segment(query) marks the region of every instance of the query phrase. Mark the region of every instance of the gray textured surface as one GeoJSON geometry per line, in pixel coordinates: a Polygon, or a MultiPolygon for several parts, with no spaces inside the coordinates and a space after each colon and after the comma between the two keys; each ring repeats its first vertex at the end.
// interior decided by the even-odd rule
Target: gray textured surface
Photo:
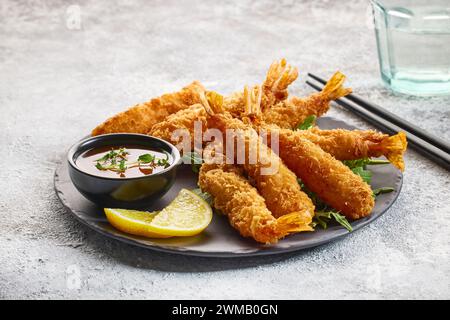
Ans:
{"type": "MultiPolygon", "coordinates": [[[[384,216],[368,227],[338,242],[301,253],[269,258],[229,260],[180,257],[143,250],[103,238],[79,224],[65,211],[54,193],[52,180],[55,167],[69,145],[84,135],[99,122],[125,107],[179,87],[195,79],[203,81],[208,87],[227,93],[241,88],[244,84],[259,82],[271,60],[284,57],[301,68],[301,80],[293,86],[292,92],[300,95],[312,92],[302,82],[307,71],[329,76],[337,68],[349,76],[349,84],[359,93],[446,139],[450,139],[450,98],[419,99],[393,95],[380,85],[373,32],[366,25],[367,1],[290,1],[258,1],[233,3],[222,1],[189,1],[162,1],[144,2],[116,1],[74,2],[81,10],[81,28],[77,31],[70,22],[76,9],[63,2],[25,1],[1,1],[0,6],[0,123],[1,131],[0,210],[0,298],[11,298],[335,298],[450,298],[449,236],[450,232],[450,174],[414,152],[407,152],[404,188],[397,202],[384,216]]],[[[335,106],[329,114],[368,129],[368,124],[335,106]]]]}

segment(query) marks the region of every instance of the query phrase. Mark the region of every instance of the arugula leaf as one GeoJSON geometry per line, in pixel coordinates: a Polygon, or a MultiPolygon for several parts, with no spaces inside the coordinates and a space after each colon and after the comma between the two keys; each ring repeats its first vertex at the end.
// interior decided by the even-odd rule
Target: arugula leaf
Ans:
{"type": "Polygon", "coordinates": [[[311,115],[307,117],[302,124],[299,124],[296,129],[297,130],[306,130],[312,128],[314,125],[317,117],[315,115],[311,115]]]}
{"type": "Polygon", "coordinates": [[[350,160],[346,160],[342,161],[345,165],[352,169],[358,167],[364,167],[367,165],[380,165],[389,164],[390,162],[386,160],[375,159],[367,158],[360,158],[362,159],[350,160]]]}
{"type": "Polygon", "coordinates": [[[328,210],[328,212],[324,211],[316,211],[315,214],[314,219],[314,223],[315,221],[317,225],[318,223],[323,229],[327,229],[329,219],[331,219],[331,214],[328,210]]]}
{"type": "Polygon", "coordinates": [[[352,226],[346,218],[345,216],[339,214],[339,213],[332,210],[328,210],[330,211],[316,211],[315,214],[313,222],[313,227],[316,225],[320,225],[323,229],[327,229],[328,225],[329,222],[333,219],[338,223],[344,227],[350,232],[354,231],[353,230],[352,226]]]}
{"type": "Polygon", "coordinates": [[[375,159],[370,159],[369,157],[367,164],[365,165],[382,165],[389,164],[391,163],[387,160],[375,159]]]}
{"type": "Polygon", "coordinates": [[[355,174],[360,176],[363,180],[364,181],[368,184],[370,184],[372,177],[372,172],[368,170],[364,169],[364,167],[354,167],[356,168],[352,168],[352,170],[355,174]]]}
{"type": "Polygon", "coordinates": [[[343,163],[351,169],[359,167],[362,167],[366,165],[369,159],[367,158],[361,158],[363,159],[350,160],[346,160],[342,161],[343,163]]]}
{"type": "Polygon", "coordinates": [[[366,165],[373,164],[384,164],[385,162],[386,161],[378,160],[373,160],[369,158],[361,158],[363,159],[349,160],[342,161],[345,165],[349,167],[353,172],[361,177],[366,183],[370,184],[372,176],[372,172],[368,170],[366,170],[366,165]]]}
{"type": "Polygon", "coordinates": [[[381,187],[383,188],[378,188],[373,190],[374,197],[375,196],[376,196],[380,194],[389,193],[394,191],[396,189],[389,187],[381,187]]]}
{"type": "Polygon", "coordinates": [[[344,227],[350,232],[354,231],[351,225],[348,221],[345,216],[341,215],[337,212],[332,211],[330,212],[334,219],[340,224],[344,227]]]}
{"type": "Polygon", "coordinates": [[[143,154],[138,157],[138,161],[142,163],[150,163],[154,161],[155,160],[155,156],[151,154],[146,153],[148,154],[143,154]]]}

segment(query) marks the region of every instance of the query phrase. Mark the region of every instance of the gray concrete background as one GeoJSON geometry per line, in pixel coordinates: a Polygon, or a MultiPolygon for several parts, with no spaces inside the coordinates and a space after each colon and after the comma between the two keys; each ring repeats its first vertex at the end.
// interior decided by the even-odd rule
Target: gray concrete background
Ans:
{"type": "MultiPolygon", "coordinates": [[[[303,252],[274,257],[231,260],[194,258],[163,254],[132,247],[103,237],[77,223],[63,208],[53,190],[53,173],[68,147],[107,117],[131,105],[180,87],[195,79],[225,94],[261,80],[268,66],[273,60],[283,57],[300,68],[301,76],[290,92],[301,96],[312,92],[304,83],[306,71],[326,76],[339,69],[349,76],[349,83],[355,91],[445,139],[450,139],[450,98],[414,98],[394,95],[380,84],[373,31],[367,25],[368,1],[238,1],[105,1],[0,1],[0,149],[2,154],[0,158],[0,298],[143,298],[150,299],[173,298],[269,298],[297,299],[302,298],[433,298],[450,299],[449,235],[450,231],[450,174],[413,151],[408,151],[403,191],[394,206],[381,218],[363,230],[350,235],[341,241],[303,252]],[[76,13],[80,9],[82,25],[77,29],[76,13]]],[[[363,128],[371,128],[368,124],[335,106],[330,114],[363,128]]]]}

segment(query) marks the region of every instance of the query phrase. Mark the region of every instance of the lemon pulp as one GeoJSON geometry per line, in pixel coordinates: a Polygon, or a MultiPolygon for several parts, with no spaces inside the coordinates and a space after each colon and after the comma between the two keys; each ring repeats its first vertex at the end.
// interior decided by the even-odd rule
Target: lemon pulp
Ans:
{"type": "Polygon", "coordinates": [[[105,213],[108,220],[114,227],[124,232],[147,237],[158,238],[165,238],[175,236],[192,236],[200,233],[208,226],[212,219],[212,209],[206,201],[192,192],[186,189],[182,189],[174,200],[165,208],[158,212],[150,212],[131,210],[105,208],[105,213]]]}

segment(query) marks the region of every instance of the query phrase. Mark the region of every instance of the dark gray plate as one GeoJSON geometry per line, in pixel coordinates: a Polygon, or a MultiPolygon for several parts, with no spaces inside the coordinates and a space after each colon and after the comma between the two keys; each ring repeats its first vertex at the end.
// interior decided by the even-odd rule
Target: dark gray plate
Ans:
{"type": "MultiPolygon", "coordinates": [[[[261,245],[250,239],[243,238],[229,224],[226,217],[215,215],[212,222],[204,232],[198,236],[167,239],[149,239],[124,233],[113,228],[107,221],[102,209],[85,199],[74,187],[68,174],[67,162],[65,157],[56,170],[54,179],[55,189],[61,201],[74,215],[80,222],[109,237],[138,246],[156,250],[188,255],[219,257],[235,257],[276,254],[299,250],[316,246],[338,239],[348,234],[347,230],[340,226],[334,225],[323,231],[319,226],[315,232],[306,232],[289,236],[282,240],[277,245],[261,245]]],[[[393,187],[395,191],[390,193],[377,196],[375,208],[370,216],[352,223],[353,230],[358,230],[378,218],[394,203],[400,192],[402,184],[402,173],[390,165],[372,166],[373,174],[372,188],[385,187],[393,187]]],[[[197,177],[191,170],[189,165],[182,165],[179,170],[176,183],[163,198],[154,203],[149,210],[157,210],[167,205],[178,193],[180,189],[185,188],[192,189],[197,187],[197,177]]],[[[321,117],[318,122],[319,127],[326,129],[340,128],[351,129],[355,128],[341,121],[327,117],[321,117]]]]}

